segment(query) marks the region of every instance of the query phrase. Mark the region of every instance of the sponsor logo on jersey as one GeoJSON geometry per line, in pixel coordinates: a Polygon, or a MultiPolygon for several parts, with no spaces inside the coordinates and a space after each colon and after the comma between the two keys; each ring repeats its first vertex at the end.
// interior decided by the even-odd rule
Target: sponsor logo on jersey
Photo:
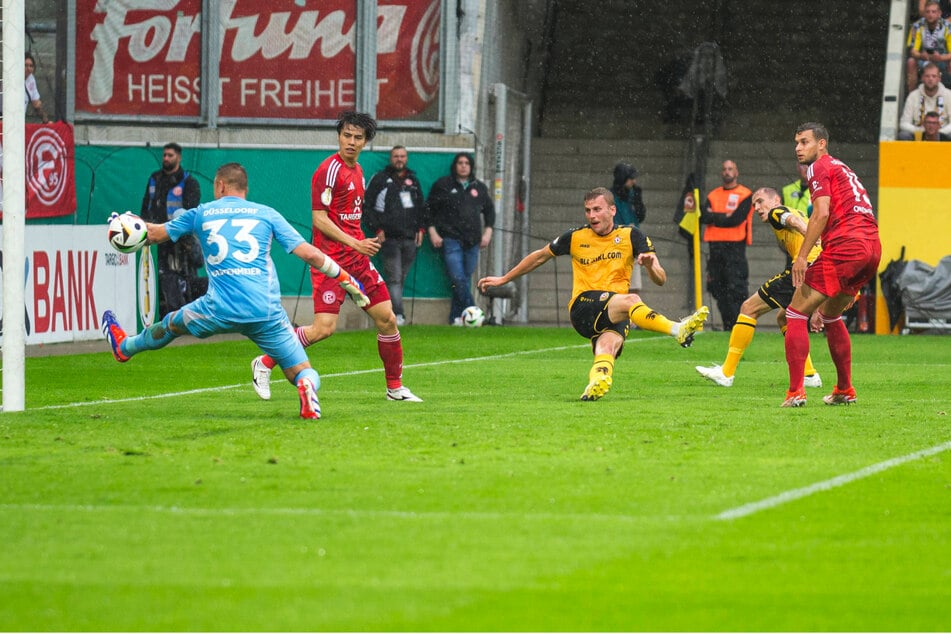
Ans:
{"type": "Polygon", "coordinates": [[[595,264],[607,260],[614,260],[621,259],[625,256],[620,252],[614,251],[599,254],[596,258],[589,258],[579,257],[578,261],[580,264],[585,266],[595,264]]]}
{"type": "Polygon", "coordinates": [[[333,195],[332,189],[328,186],[322,193],[320,199],[323,205],[328,206],[331,204],[333,195]]]}

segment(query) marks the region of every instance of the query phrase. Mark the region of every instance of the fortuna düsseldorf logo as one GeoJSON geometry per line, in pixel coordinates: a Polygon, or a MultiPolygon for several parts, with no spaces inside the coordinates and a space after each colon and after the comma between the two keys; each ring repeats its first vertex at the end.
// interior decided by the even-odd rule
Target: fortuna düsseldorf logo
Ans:
{"type": "Polygon", "coordinates": [[[51,128],[40,128],[32,137],[26,151],[27,179],[39,202],[47,207],[55,205],[62,196],[68,181],[68,154],[66,144],[57,132],[51,128]]]}
{"type": "Polygon", "coordinates": [[[412,40],[410,66],[414,89],[421,102],[428,103],[434,98],[438,91],[439,71],[439,3],[433,2],[420,21],[412,40]]]}

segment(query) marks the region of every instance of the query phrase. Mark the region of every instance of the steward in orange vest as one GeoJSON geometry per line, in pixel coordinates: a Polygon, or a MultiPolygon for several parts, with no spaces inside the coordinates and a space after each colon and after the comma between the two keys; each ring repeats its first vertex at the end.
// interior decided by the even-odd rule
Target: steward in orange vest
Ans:
{"type": "Polygon", "coordinates": [[[703,236],[703,241],[709,244],[709,255],[707,263],[707,289],[715,299],[722,318],[724,331],[732,329],[743,302],[748,296],[748,281],[749,269],[745,251],[746,245],[752,242],[751,190],[738,183],[738,168],[731,159],[722,164],[721,175],[723,185],[710,192],[701,213],[700,222],[706,225],[703,236]]]}

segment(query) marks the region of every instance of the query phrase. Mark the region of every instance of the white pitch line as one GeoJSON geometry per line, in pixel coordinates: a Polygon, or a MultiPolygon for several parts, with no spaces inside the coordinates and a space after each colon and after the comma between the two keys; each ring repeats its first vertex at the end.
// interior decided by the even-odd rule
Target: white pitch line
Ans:
{"type": "MultiPolygon", "coordinates": [[[[237,384],[166,393],[148,396],[133,397],[117,399],[104,399],[93,401],[43,406],[30,409],[30,411],[59,409],[132,402],[138,402],[157,399],[170,398],[230,389],[245,388],[249,386],[250,382],[237,384]]],[[[404,365],[404,369],[430,367],[444,365],[503,359],[523,355],[552,352],[589,347],[589,343],[567,346],[563,346],[532,350],[524,350],[501,354],[404,365]]],[[[320,374],[321,378],[343,377],[374,373],[383,373],[383,367],[364,370],[357,370],[346,372],[320,374]]],[[[629,340],[628,343],[667,339],[666,335],[629,340]]],[[[283,381],[284,379],[270,381],[274,383],[283,381]]]]}
{"type": "Polygon", "coordinates": [[[854,472],[839,476],[804,487],[790,490],[768,498],[724,511],[714,517],[715,520],[732,520],[748,516],[763,510],[774,508],[783,504],[809,496],[815,493],[830,490],[906,463],[937,454],[951,449],[951,440],[930,448],[922,450],[874,464],[854,472]]]}
{"type": "Polygon", "coordinates": [[[535,512],[511,511],[418,511],[375,509],[337,509],[294,507],[225,507],[219,508],[153,505],[44,504],[19,503],[2,503],[0,511],[8,512],[105,513],[150,513],[199,517],[232,517],[237,516],[288,517],[381,517],[410,520],[519,521],[595,521],[602,522],[639,523],[656,521],[679,522],[689,518],[682,516],[640,516],[628,514],[535,512]]]}

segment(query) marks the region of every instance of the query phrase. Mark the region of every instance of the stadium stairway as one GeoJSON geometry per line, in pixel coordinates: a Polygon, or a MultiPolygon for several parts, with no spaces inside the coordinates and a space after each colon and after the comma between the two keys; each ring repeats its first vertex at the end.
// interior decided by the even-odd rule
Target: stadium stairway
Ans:
{"type": "MultiPolygon", "coordinates": [[[[658,289],[645,277],[644,299],[651,307],[677,318],[692,310],[692,290],[688,296],[687,247],[671,219],[680,202],[685,178],[684,159],[690,134],[691,104],[679,101],[674,90],[689,65],[694,49],[703,42],[716,42],[726,70],[726,97],[717,99],[703,194],[719,184],[719,166],[727,158],[737,161],[741,182],[752,189],[761,186],[781,187],[797,177],[792,137],[797,124],[813,119],[827,124],[831,133],[830,152],[848,163],[863,180],[875,204],[878,190],[878,129],[888,30],[888,3],[841,0],[829,6],[797,2],[782,3],[782,11],[771,0],[752,0],[743,3],[703,0],[663,3],[605,0],[594,6],[584,0],[556,0],[546,67],[540,85],[536,138],[532,139],[531,248],[537,248],[567,229],[583,224],[583,193],[595,186],[611,186],[613,165],[623,159],[636,165],[648,212],[643,228],[652,239],[668,275],[668,284],[658,289]]],[[[565,308],[571,288],[570,262],[559,258],[529,275],[529,319],[532,323],[567,324],[565,308]]],[[[755,219],[753,244],[748,250],[751,293],[785,263],[768,227],[755,219]]],[[[720,320],[711,298],[704,293],[715,326],[720,320]]],[[[767,316],[761,327],[775,327],[774,317],[767,316]]]]}

